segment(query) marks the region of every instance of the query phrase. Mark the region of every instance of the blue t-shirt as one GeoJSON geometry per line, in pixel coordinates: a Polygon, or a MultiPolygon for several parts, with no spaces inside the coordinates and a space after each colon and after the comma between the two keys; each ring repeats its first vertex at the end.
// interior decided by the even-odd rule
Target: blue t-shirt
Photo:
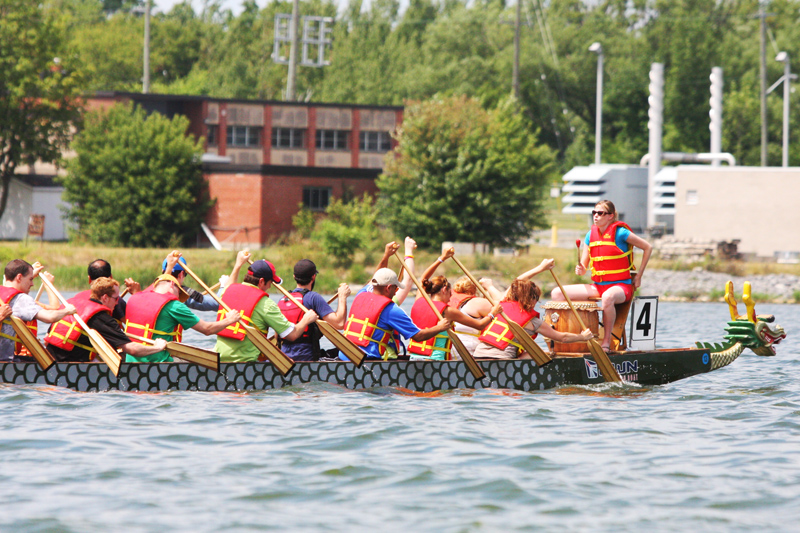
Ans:
{"type": "MultiPolygon", "coordinates": [[[[627,242],[627,240],[631,234],[630,230],[622,226],[621,226],[616,229],[615,242],[616,246],[623,252],[627,252],[631,246],[627,242]]],[[[597,285],[624,284],[631,284],[631,280],[620,280],[622,281],[593,282],[597,285]]],[[[586,246],[590,246],[591,229],[586,235],[584,240],[586,246]]]]}
{"type": "MultiPolygon", "coordinates": [[[[285,354],[295,361],[313,361],[313,348],[309,339],[299,339],[295,341],[283,340],[282,348],[285,354]]],[[[330,305],[327,302],[318,292],[310,291],[303,296],[302,303],[308,309],[315,311],[320,320],[324,317],[334,312],[330,305]]],[[[300,293],[292,291],[294,297],[297,299],[300,293]]]]}
{"type": "MultiPolygon", "coordinates": [[[[379,327],[386,330],[394,330],[407,339],[412,337],[417,334],[420,330],[411,320],[409,316],[399,307],[391,301],[381,313],[377,325],[379,327]]],[[[367,347],[362,348],[366,353],[368,359],[381,359],[377,343],[371,342],[367,347]]],[[[344,354],[340,352],[338,357],[342,360],[349,360],[344,354]]],[[[368,291],[366,287],[360,290],[356,297],[362,293],[368,291]]]]}

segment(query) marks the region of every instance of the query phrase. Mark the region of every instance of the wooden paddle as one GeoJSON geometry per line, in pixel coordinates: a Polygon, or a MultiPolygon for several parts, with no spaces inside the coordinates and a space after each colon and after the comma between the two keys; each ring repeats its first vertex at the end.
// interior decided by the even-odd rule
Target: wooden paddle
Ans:
{"type": "MultiPolygon", "coordinates": [[[[542,350],[524,329],[524,328],[512,320],[501,310],[501,314],[504,318],[513,333],[515,338],[536,363],[539,367],[552,362],[552,358],[542,350]]],[[[454,256],[452,258],[470,280],[488,301],[494,306],[495,302],[474,277],[458,259],[454,256]]]]}
{"type": "MultiPolygon", "coordinates": [[[[166,350],[171,355],[215,371],[219,371],[220,355],[216,352],[173,341],[169,341],[166,345],[166,350]]],[[[154,340],[131,334],[125,334],[131,338],[150,345],[154,344],[154,340]]]]}
{"type": "MultiPolygon", "coordinates": [[[[606,353],[596,339],[593,338],[588,341],[589,348],[602,375],[607,382],[621,382],[622,380],[616,369],[606,353]]],[[[580,316],[574,307],[568,295],[553,270],[550,271],[574,315],[578,321],[582,330],[587,329],[580,316]]]]}
{"type": "MultiPolygon", "coordinates": [[[[327,338],[358,367],[360,367],[365,357],[365,353],[349,339],[348,339],[334,327],[326,322],[320,317],[316,322],[322,333],[327,338]]],[[[284,296],[288,298],[304,312],[309,311],[306,307],[281,286],[277,284],[273,284],[284,296]]]]}
{"type": "MultiPolygon", "coordinates": [[[[88,327],[88,326],[78,313],[74,313],[75,321],[81,326],[100,358],[104,361],[115,376],[118,376],[121,363],[121,356],[109,344],[104,337],[95,330],[88,327]]],[[[41,279],[56,296],[63,305],[69,305],[65,298],[61,294],[45,277],[40,276],[41,279]]]]}
{"type": "MultiPolygon", "coordinates": [[[[330,304],[338,298],[338,294],[336,294],[330,298],[327,302],[329,304],[330,304]]],[[[277,335],[273,334],[267,339],[271,342],[273,342],[276,336],[277,335]]]]}
{"type": "MultiPolygon", "coordinates": [[[[11,324],[21,342],[28,350],[43,370],[48,370],[55,362],[52,356],[45,348],[38,339],[30,330],[23,320],[13,315],[10,316],[11,324]]],[[[0,298],[0,305],[4,305],[4,303],[0,298]]]]}
{"type": "MultiPolygon", "coordinates": [[[[286,376],[291,370],[296,363],[284,353],[276,346],[267,340],[258,329],[245,323],[242,319],[237,323],[244,329],[246,337],[253,343],[260,352],[264,354],[283,376],[286,376]]],[[[202,287],[212,296],[217,303],[228,312],[231,312],[231,308],[224,303],[188,266],[186,263],[181,263],[184,270],[202,287]]]]}
{"type": "MultiPolygon", "coordinates": [[[[482,380],[486,375],[482,368],[478,365],[474,358],[466,348],[461,340],[453,329],[449,328],[446,331],[453,345],[476,380],[482,380]]],[[[415,285],[439,320],[443,318],[441,314],[417,279],[414,273],[407,269],[405,263],[397,251],[393,253],[400,262],[403,268],[415,285]]]]}

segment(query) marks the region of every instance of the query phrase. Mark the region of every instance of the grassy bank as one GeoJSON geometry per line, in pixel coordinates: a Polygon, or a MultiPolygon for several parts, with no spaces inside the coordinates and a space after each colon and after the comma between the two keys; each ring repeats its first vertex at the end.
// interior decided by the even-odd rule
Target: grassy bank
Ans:
{"type": "MultiPolygon", "coordinates": [[[[22,258],[30,262],[41,261],[56,277],[56,286],[64,290],[79,290],[85,288],[87,278],[86,267],[93,259],[102,258],[110,261],[116,279],[131,277],[146,286],[160,271],[160,266],[169,249],[116,248],[66,243],[0,242],[0,260],[4,266],[11,259],[22,258]]],[[[382,253],[382,248],[358,251],[349,268],[341,267],[313,243],[269,247],[253,251],[255,258],[265,257],[276,265],[279,275],[291,279],[292,267],[299,259],[308,258],[314,260],[320,271],[316,289],[327,294],[334,292],[339,283],[361,284],[367,281],[382,253]]],[[[585,278],[579,278],[572,273],[576,262],[576,250],[531,246],[526,254],[515,257],[497,257],[489,255],[463,256],[461,261],[477,276],[491,277],[504,286],[517,275],[535,266],[545,257],[554,257],[556,261],[556,272],[562,283],[585,282],[585,278]]],[[[697,263],[666,262],[653,258],[648,268],[671,270],[691,270],[695,268],[741,276],[783,273],[800,276],[800,265],[751,262],[720,262],[711,260],[697,263]]],[[[221,274],[229,274],[235,259],[235,252],[210,249],[184,249],[184,254],[193,270],[209,284],[215,283],[221,274]]],[[[438,250],[419,250],[415,253],[418,274],[438,257],[438,250]]],[[[436,272],[454,280],[462,274],[455,263],[448,262],[436,272]]],[[[555,286],[550,276],[539,276],[538,280],[547,291],[555,286]]],[[[396,268],[396,261],[392,259],[389,266],[396,268]]]]}

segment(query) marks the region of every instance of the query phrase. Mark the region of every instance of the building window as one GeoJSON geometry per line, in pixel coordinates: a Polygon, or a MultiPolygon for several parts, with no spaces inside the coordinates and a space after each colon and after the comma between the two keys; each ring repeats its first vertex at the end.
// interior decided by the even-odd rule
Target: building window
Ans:
{"type": "Polygon", "coordinates": [[[303,203],[304,207],[312,211],[323,211],[328,207],[332,189],[328,187],[305,187],[303,190],[303,203]]]}
{"type": "Polygon", "coordinates": [[[276,148],[303,149],[305,145],[304,141],[305,133],[305,129],[289,128],[272,128],[272,147],[276,148]]]}
{"type": "Polygon", "coordinates": [[[234,148],[245,148],[260,147],[261,128],[259,127],[247,126],[227,126],[227,147],[234,148]]]}
{"type": "Polygon", "coordinates": [[[349,132],[345,130],[316,130],[316,148],[323,150],[348,150],[348,138],[349,132]]]}
{"type": "Polygon", "coordinates": [[[218,140],[217,142],[218,132],[218,125],[207,125],[207,146],[217,146],[218,140]]]}
{"type": "Polygon", "coordinates": [[[365,131],[360,131],[360,151],[367,152],[386,152],[391,149],[390,136],[389,132],[365,131]]]}

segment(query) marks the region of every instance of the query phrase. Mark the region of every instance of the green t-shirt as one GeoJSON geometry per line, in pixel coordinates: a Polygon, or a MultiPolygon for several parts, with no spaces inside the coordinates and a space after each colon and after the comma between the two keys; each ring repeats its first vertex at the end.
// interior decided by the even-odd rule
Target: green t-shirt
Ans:
{"type": "MultiPolygon", "coordinates": [[[[276,303],[266,296],[260,300],[256,306],[251,317],[252,324],[264,332],[271,328],[283,337],[291,332],[295,326],[286,319],[279,309],[276,303]]],[[[259,351],[251,341],[246,337],[242,340],[236,340],[218,335],[215,350],[220,353],[220,361],[225,362],[240,362],[257,361],[260,355],[259,351]]]]}
{"type": "MultiPolygon", "coordinates": [[[[156,330],[168,332],[173,331],[178,324],[182,325],[184,330],[192,329],[200,320],[184,303],[175,300],[167,303],[161,310],[158,316],[154,327],[156,330]]],[[[126,362],[172,362],[173,359],[166,350],[148,356],[140,357],[136,357],[126,354],[126,362]]],[[[154,334],[153,336],[156,340],[160,338],[169,341],[175,340],[173,336],[167,335],[154,334]]]]}

